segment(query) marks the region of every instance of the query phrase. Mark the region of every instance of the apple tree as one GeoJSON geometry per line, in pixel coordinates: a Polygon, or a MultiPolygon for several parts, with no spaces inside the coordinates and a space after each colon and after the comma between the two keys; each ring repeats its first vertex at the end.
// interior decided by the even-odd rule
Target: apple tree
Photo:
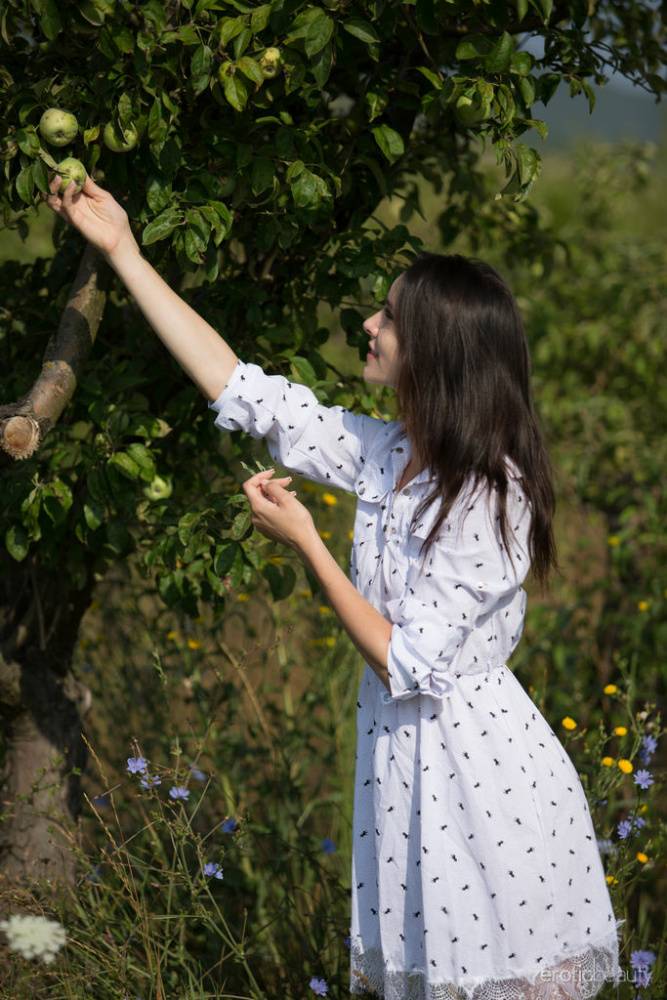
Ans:
{"type": "MultiPolygon", "coordinates": [[[[460,231],[501,244],[512,260],[541,261],[548,270],[553,245],[528,197],[541,169],[538,145],[549,133],[535,106],[548,103],[561,82],[592,107],[609,64],[660,98],[665,88],[665,12],[646,2],[419,0],[415,3],[210,0],[76,0],[6,0],[0,15],[0,202],[3,226],[25,237],[53,170],[66,159],[73,177],[81,166],[123,203],[147,260],[231,343],[238,354],[310,385],[324,402],[369,410],[375,401],[360,382],[335,372],[319,352],[329,333],[317,320],[320,302],[337,310],[350,347],[364,357],[363,306],[383,296],[397,272],[420,246],[406,225],[421,208],[417,179],[426,178],[443,197],[437,224],[445,247],[460,231]],[[383,198],[402,199],[401,222],[391,229],[372,215],[383,198]],[[489,144],[505,174],[500,185],[490,184],[479,160],[489,144]],[[544,56],[538,60],[522,47],[529,34],[544,38],[544,56]]],[[[204,402],[152,334],[131,299],[97,254],[57,218],[54,257],[1,265],[0,530],[0,714],[2,718],[0,864],[8,880],[36,875],[64,881],[74,875],[64,833],[76,832],[80,774],[85,762],[80,731],[91,697],[69,666],[81,619],[109,565],[132,556],[156,582],[164,602],[196,616],[200,602],[210,602],[223,617],[226,592],[263,573],[276,600],[292,590],[293,574],[259,559],[247,511],[204,402]]],[[[236,458],[248,457],[251,445],[240,436],[231,447],[236,458]]]]}

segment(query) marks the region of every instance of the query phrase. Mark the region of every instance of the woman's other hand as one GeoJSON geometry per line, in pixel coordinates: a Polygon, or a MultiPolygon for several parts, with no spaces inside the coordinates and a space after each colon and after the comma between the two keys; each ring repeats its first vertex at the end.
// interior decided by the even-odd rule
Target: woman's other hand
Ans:
{"type": "Polygon", "coordinates": [[[139,249],[130,227],[127,213],[109,192],[98,186],[88,174],[82,188],[78,191],[75,182],[69,183],[64,193],[60,194],[58,190],[61,178],[57,174],[48,185],[52,193],[46,196],[46,202],[52,210],[81,232],[84,238],[108,257],[125,244],[139,249]]]}

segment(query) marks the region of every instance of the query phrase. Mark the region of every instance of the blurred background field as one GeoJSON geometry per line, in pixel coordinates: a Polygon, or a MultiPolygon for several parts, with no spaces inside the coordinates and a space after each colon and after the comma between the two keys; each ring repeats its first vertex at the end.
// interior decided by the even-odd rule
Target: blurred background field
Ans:
{"type": "MultiPolygon", "coordinates": [[[[356,701],[361,658],[295,557],[266,540],[276,565],[292,564],[298,580],[292,596],[276,602],[265,580],[254,579],[229,597],[224,625],[214,627],[206,607],[195,620],[167,610],[131,558],[118,564],[100,584],[82,626],[74,664],[93,694],[86,733],[94,755],[82,779],[88,796],[83,822],[89,870],[78,885],[78,903],[61,902],[75,944],[56,971],[34,974],[14,966],[0,995],[81,997],[151,996],[158,980],[166,997],[231,996],[306,997],[310,976],[326,977],[331,995],[345,997],[356,701]],[[124,767],[129,754],[144,755],[165,784],[143,793],[124,767]],[[183,875],[206,859],[224,865],[224,880],[203,885],[183,875]],[[188,804],[170,803],[164,793],[168,780],[192,789],[188,804]],[[198,919],[199,945],[184,949],[184,920],[198,919]],[[220,993],[206,992],[207,975],[227,982],[220,993]],[[137,969],[135,945],[149,956],[145,970],[137,969]]],[[[635,947],[652,947],[658,957],[650,997],[664,996],[664,801],[658,794],[662,779],[643,792],[617,764],[636,755],[642,738],[661,735],[667,595],[662,488],[667,404],[664,371],[667,149],[663,119],[655,138],[634,134],[639,144],[574,140],[543,148],[544,167],[530,200],[556,234],[579,253],[572,261],[557,253],[551,274],[525,267],[513,271],[499,246],[476,251],[507,275],[523,310],[533,358],[535,396],[556,466],[558,493],[556,533],[562,572],[547,596],[528,589],[529,609],[524,636],[510,665],[574,759],[589,796],[617,916],[628,916],[636,933],[635,947]],[[618,823],[629,818],[643,820],[621,837],[618,823]]],[[[355,498],[295,478],[294,485],[340,564],[347,569],[355,498]]],[[[41,208],[25,245],[14,234],[2,233],[1,258],[27,261],[52,252],[50,210],[41,208]]],[[[445,248],[432,221],[447,201],[420,180],[424,219],[414,215],[408,225],[434,251],[472,252],[464,236],[445,248]]],[[[340,372],[358,376],[363,362],[348,345],[335,313],[322,308],[320,319],[332,332],[321,353],[340,372]]],[[[376,214],[389,225],[401,220],[402,201],[384,202],[376,214]]],[[[393,417],[391,394],[372,387],[379,415],[393,417]]],[[[664,775],[664,742],[650,769],[664,775]]],[[[264,442],[253,442],[253,455],[269,465],[264,442]]],[[[503,179],[490,154],[484,168],[503,179]]],[[[220,436],[220,453],[229,456],[229,441],[220,436]]]]}

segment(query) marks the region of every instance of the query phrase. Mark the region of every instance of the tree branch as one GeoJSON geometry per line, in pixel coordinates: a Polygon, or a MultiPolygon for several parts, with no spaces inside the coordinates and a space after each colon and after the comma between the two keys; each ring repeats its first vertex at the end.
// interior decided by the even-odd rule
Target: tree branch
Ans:
{"type": "Polygon", "coordinates": [[[28,393],[16,402],[0,405],[0,449],[14,459],[26,459],[36,451],[73,396],[80,373],[94,343],[105,309],[110,272],[98,250],[87,243],[56,333],[49,340],[45,352],[41,371],[28,393]]]}

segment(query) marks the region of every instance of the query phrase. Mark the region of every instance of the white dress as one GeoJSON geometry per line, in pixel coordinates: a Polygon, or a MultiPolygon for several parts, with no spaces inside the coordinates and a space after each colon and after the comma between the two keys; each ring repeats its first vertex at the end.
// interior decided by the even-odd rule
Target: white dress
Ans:
{"type": "Polygon", "coordinates": [[[512,548],[516,574],[507,558],[488,490],[473,496],[465,489],[455,503],[422,567],[417,556],[440,507],[436,500],[416,525],[410,526],[416,506],[434,484],[425,469],[397,494],[393,491],[411,455],[403,424],[320,404],[310,388],[240,360],[213,408],[216,426],[265,438],[272,459],[310,479],[358,496],[349,576],[361,594],[393,624],[388,654],[390,693],[366,663],[358,691],[351,897],[350,993],[373,992],[387,1000],[575,1000],[593,997],[607,980],[619,981],[620,920],[615,919],[588,804],[577,771],[558,738],[506,664],[523,631],[527,595],[521,585],[530,569],[526,545],[531,513],[514,465],[508,458],[508,514],[516,535],[512,548]]]}

